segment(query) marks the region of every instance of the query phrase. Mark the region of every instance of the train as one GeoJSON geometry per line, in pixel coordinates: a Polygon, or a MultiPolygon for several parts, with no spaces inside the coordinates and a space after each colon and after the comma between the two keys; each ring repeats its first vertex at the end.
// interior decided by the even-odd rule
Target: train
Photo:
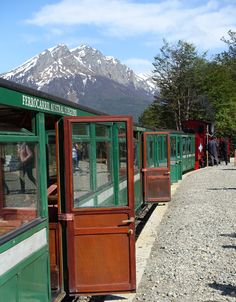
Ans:
{"type": "Polygon", "coordinates": [[[61,301],[66,297],[97,295],[134,292],[136,288],[135,231],[135,219],[146,204],[171,201],[171,185],[181,179],[183,174],[199,167],[199,147],[197,134],[180,131],[147,128],[134,123],[131,116],[108,115],[55,96],[29,88],[0,78],[0,295],[6,301],[24,302],[29,301],[61,301]]]}

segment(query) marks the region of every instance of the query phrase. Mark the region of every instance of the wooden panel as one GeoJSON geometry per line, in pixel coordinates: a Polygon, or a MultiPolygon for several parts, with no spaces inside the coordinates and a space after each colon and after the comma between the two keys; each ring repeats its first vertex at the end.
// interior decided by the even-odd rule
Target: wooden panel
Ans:
{"type": "Polygon", "coordinates": [[[162,201],[165,202],[171,200],[171,195],[170,172],[170,138],[168,132],[145,132],[143,139],[143,167],[142,171],[144,174],[144,198],[146,202],[158,202],[162,201]],[[166,136],[166,143],[167,145],[165,158],[167,159],[167,167],[148,167],[147,162],[147,156],[148,158],[147,149],[147,136],[149,135],[156,136],[160,135],[161,136],[166,136]]]}
{"type": "Polygon", "coordinates": [[[146,172],[146,200],[149,201],[156,201],[158,200],[163,201],[167,201],[169,200],[170,192],[170,186],[168,182],[168,178],[160,173],[152,171],[148,171],[150,172],[146,172]]]}
{"type": "Polygon", "coordinates": [[[78,236],[75,240],[75,243],[77,247],[75,254],[76,280],[76,284],[79,284],[77,291],[84,292],[91,291],[95,289],[105,291],[107,284],[112,284],[117,290],[121,284],[127,286],[130,282],[129,255],[130,253],[129,248],[129,238],[127,233],[125,234],[110,234],[78,236]],[[86,249],[83,247],[89,247],[86,249]]]}
{"type": "Polygon", "coordinates": [[[2,211],[2,215],[5,220],[20,220],[25,222],[30,221],[37,217],[37,214],[36,209],[24,208],[3,208],[2,211]]]}
{"type": "Polygon", "coordinates": [[[49,245],[50,259],[50,263],[51,283],[51,288],[55,290],[55,289],[59,289],[59,265],[60,261],[59,256],[59,239],[58,224],[56,223],[49,223],[49,245]]]}
{"type": "Polygon", "coordinates": [[[108,214],[110,215],[97,213],[96,215],[92,214],[88,215],[82,215],[75,217],[75,221],[74,224],[75,228],[96,227],[108,227],[114,226],[121,225],[123,220],[127,220],[128,218],[128,214],[126,213],[108,214]]]}
{"type": "MultiPolygon", "coordinates": [[[[67,223],[67,259],[69,282],[69,289],[71,294],[85,294],[89,295],[110,293],[115,292],[127,292],[134,291],[136,286],[135,270],[135,226],[133,218],[130,222],[121,222],[127,220],[134,216],[134,187],[133,154],[133,139],[132,118],[119,116],[95,116],[93,117],[64,117],[64,145],[65,169],[63,172],[65,176],[65,193],[66,203],[65,212],[61,217],[68,218],[67,223]],[[117,201],[117,206],[112,207],[92,208],[84,208],[74,209],[73,198],[72,155],[72,124],[80,122],[85,123],[121,122],[127,124],[127,153],[128,157],[127,162],[127,179],[128,201],[127,206],[120,206],[120,200],[117,201]]],[[[111,172],[114,174],[118,172],[115,170],[111,172]]]]}

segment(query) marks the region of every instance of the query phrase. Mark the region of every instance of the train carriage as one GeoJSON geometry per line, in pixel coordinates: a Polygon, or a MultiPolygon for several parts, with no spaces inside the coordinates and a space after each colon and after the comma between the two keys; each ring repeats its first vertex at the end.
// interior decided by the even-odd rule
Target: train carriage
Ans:
{"type": "Polygon", "coordinates": [[[135,290],[134,209],[134,195],[133,180],[134,176],[133,159],[133,138],[132,121],[131,117],[103,116],[96,112],[24,87],[1,80],[0,85],[0,147],[1,151],[0,214],[0,294],[7,301],[44,301],[61,300],[64,295],[90,294],[131,291],[135,290]],[[78,147],[78,157],[76,162],[73,161],[73,145],[78,147]],[[23,162],[30,152],[32,158],[23,162]]]}
{"type": "Polygon", "coordinates": [[[155,131],[133,124],[130,116],[110,116],[56,97],[0,79],[0,256],[0,295],[6,301],[60,301],[66,296],[103,294],[135,291],[135,216],[146,202],[170,201],[171,156],[175,156],[179,166],[177,178],[181,178],[182,164],[182,134],[171,139],[171,132],[155,131]]]}

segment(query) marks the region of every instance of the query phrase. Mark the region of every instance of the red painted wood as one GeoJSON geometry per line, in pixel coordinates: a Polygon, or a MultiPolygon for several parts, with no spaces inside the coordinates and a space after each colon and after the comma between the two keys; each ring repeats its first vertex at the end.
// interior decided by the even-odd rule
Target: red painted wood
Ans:
{"type": "Polygon", "coordinates": [[[171,200],[171,194],[170,171],[170,137],[168,132],[145,132],[143,138],[143,167],[142,171],[144,176],[144,198],[146,202],[166,202],[171,200]],[[153,167],[151,168],[147,166],[147,135],[159,136],[157,135],[166,135],[167,139],[167,152],[166,156],[167,160],[167,167],[153,167]]]}
{"type": "Polygon", "coordinates": [[[134,217],[134,203],[133,140],[132,118],[124,116],[98,116],[94,117],[64,117],[64,146],[65,168],[65,184],[66,214],[73,214],[73,220],[66,221],[67,229],[67,258],[69,281],[69,289],[71,294],[102,294],[116,292],[134,292],[136,285],[135,252],[135,228],[134,221],[130,223],[123,223],[122,221],[134,217]],[[73,208],[73,197],[72,152],[72,123],[79,123],[82,122],[90,123],[99,122],[125,122],[127,126],[127,137],[128,175],[128,205],[120,207],[94,208],[73,208]]]}

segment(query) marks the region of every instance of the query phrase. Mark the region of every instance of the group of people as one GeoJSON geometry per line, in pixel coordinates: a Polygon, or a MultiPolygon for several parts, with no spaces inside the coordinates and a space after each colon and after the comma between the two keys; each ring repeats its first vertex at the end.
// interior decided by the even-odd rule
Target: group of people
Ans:
{"type": "Polygon", "coordinates": [[[220,159],[221,160],[225,161],[226,166],[227,165],[229,161],[228,154],[228,143],[226,139],[222,138],[219,141],[219,142],[213,137],[212,136],[209,140],[208,145],[208,151],[209,157],[210,163],[209,161],[210,166],[218,165],[220,163],[220,159]]]}

